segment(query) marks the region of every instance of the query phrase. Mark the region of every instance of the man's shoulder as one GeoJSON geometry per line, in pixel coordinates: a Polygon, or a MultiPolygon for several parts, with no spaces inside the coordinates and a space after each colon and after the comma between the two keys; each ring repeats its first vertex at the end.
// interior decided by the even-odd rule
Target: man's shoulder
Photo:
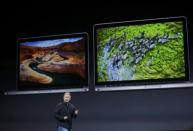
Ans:
{"type": "Polygon", "coordinates": [[[63,105],[63,102],[59,102],[56,106],[59,106],[63,105]]]}
{"type": "Polygon", "coordinates": [[[70,103],[69,103],[72,108],[76,108],[74,104],[70,103]]]}

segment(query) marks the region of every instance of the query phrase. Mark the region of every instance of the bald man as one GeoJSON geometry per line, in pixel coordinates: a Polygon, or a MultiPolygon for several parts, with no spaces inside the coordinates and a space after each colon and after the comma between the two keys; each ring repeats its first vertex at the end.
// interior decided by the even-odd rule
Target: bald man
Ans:
{"type": "Polygon", "coordinates": [[[67,92],[65,92],[63,98],[63,102],[61,102],[56,106],[55,111],[55,118],[56,118],[58,122],[57,123],[57,127],[58,131],[71,131],[72,129],[72,118],[76,118],[79,112],[79,111],[71,102],[70,104],[71,97],[71,93],[67,92]]]}

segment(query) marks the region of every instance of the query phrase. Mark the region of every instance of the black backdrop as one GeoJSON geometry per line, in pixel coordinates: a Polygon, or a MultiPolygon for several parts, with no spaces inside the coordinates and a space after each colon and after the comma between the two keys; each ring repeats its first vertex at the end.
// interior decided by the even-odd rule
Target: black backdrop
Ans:
{"type": "MultiPolygon", "coordinates": [[[[63,34],[67,33],[84,32],[88,32],[90,36],[89,40],[90,76],[90,91],[73,93],[73,98],[72,102],[80,109],[80,116],[73,122],[73,131],[105,131],[152,130],[184,130],[193,129],[193,88],[166,89],[146,90],[119,91],[113,92],[95,92],[93,84],[93,63],[92,26],[96,23],[116,21],[126,21],[135,19],[154,18],[176,16],[185,16],[188,18],[189,40],[189,49],[190,67],[193,67],[193,51],[192,40],[193,18],[191,13],[191,9],[184,4],[175,5],[162,3],[148,4],[137,4],[110,5],[108,4],[101,6],[96,5],[95,7],[81,6],[72,7],[72,5],[64,5],[64,7],[54,8],[50,7],[42,8],[42,6],[29,6],[19,7],[4,15],[2,20],[3,34],[4,32],[1,53],[1,63],[0,67],[1,72],[0,79],[1,79],[0,96],[0,131],[52,131],[56,130],[56,122],[53,116],[53,111],[56,104],[62,100],[62,93],[54,94],[19,95],[8,96],[4,96],[2,92],[15,89],[16,85],[16,39],[22,37],[29,37],[45,35],[63,34]]],[[[193,80],[193,69],[191,69],[190,79],[193,80]]]]}

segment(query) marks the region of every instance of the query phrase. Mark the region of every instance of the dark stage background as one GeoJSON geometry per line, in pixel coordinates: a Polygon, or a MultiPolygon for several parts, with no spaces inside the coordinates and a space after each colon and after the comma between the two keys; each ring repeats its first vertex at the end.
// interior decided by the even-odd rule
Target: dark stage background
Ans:
{"type": "MultiPolygon", "coordinates": [[[[29,6],[19,7],[12,11],[8,14],[3,16],[4,17],[2,26],[4,35],[1,45],[1,63],[0,67],[1,73],[0,77],[1,81],[0,85],[0,131],[56,131],[56,122],[53,116],[53,111],[56,104],[62,100],[62,93],[54,94],[19,95],[6,96],[2,95],[4,91],[14,90],[16,86],[16,39],[22,37],[29,37],[46,35],[62,34],[80,32],[88,32],[90,37],[89,38],[90,77],[91,80],[89,92],[81,92],[73,93],[72,103],[74,103],[80,110],[80,115],[73,123],[73,131],[127,131],[131,130],[134,131],[138,130],[142,131],[147,130],[189,130],[193,129],[193,88],[164,89],[146,90],[138,90],[107,92],[95,92],[93,84],[93,53],[92,36],[93,32],[92,28],[93,24],[97,23],[117,21],[129,21],[129,20],[177,16],[185,16],[188,18],[189,40],[189,47],[190,67],[193,68],[193,47],[192,43],[193,39],[193,16],[191,13],[191,8],[183,4],[176,5],[155,3],[156,4],[136,4],[110,5],[91,7],[84,6],[80,7],[67,8],[68,4],[56,10],[51,7],[32,7],[29,6]]],[[[190,79],[193,80],[193,69],[191,69],[190,79]]]]}

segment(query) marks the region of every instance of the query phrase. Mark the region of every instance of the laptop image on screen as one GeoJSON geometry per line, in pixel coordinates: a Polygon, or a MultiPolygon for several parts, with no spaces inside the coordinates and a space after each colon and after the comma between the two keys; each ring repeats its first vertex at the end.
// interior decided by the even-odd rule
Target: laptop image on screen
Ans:
{"type": "Polygon", "coordinates": [[[114,90],[137,89],[142,89],[165,88],[183,86],[193,86],[189,81],[188,51],[188,50],[186,17],[182,16],[178,17],[160,18],[152,19],[129,21],[117,22],[94,24],[94,42],[95,70],[95,85],[96,91],[105,90],[114,90]]]}
{"type": "Polygon", "coordinates": [[[73,34],[66,34],[54,35],[35,37],[22,38],[18,39],[17,45],[18,49],[18,56],[17,63],[18,61],[17,72],[17,90],[20,91],[39,91],[39,90],[43,91],[48,90],[48,92],[51,90],[56,90],[57,93],[60,90],[80,91],[88,91],[88,83],[89,79],[88,74],[88,52],[87,48],[88,44],[88,33],[75,33],[73,34]]]}

